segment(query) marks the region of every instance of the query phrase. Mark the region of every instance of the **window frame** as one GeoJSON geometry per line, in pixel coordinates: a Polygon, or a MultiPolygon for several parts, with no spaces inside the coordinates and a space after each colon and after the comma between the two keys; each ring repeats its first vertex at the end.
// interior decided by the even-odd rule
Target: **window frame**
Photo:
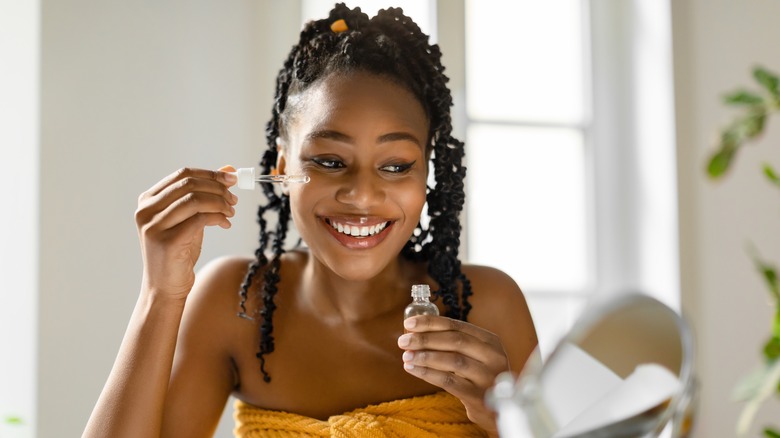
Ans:
{"type": "MultiPolygon", "coordinates": [[[[584,46],[586,87],[584,99],[586,115],[582,128],[585,151],[587,236],[592,284],[584,290],[524,290],[527,299],[579,300],[581,309],[592,297],[639,292],[655,297],[675,309],[679,309],[680,294],[678,221],[671,44],[671,14],[669,0],[645,3],[638,0],[581,0],[583,15],[583,30],[590,41],[584,46]],[[658,174],[664,175],[660,183],[652,177],[658,174]],[[652,142],[643,137],[652,132],[652,142]],[[651,96],[646,89],[657,90],[651,96]]],[[[481,152],[468,148],[467,130],[471,123],[484,122],[472,120],[466,112],[466,33],[466,0],[438,1],[437,17],[440,42],[454,100],[453,115],[454,134],[467,142],[467,155],[481,152]]],[[[468,261],[469,216],[464,213],[461,246],[464,261],[468,261]]],[[[567,327],[556,329],[561,334],[571,326],[579,312],[572,312],[567,327]]],[[[537,123],[510,123],[517,126],[559,126],[537,123]]]]}

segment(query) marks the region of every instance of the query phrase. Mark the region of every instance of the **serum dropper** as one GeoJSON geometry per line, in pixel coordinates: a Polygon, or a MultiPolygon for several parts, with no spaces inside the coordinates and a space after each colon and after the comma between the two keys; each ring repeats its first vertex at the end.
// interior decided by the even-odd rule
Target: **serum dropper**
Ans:
{"type": "Polygon", "coordinates": [[[414,316],[423,315],[433,315],[438,316],[439,312],[437,306],[429,301],[431,294],[429,285],[425,284],[412,285],[411,294],[413,301],[404,309],[404,319],[414,316]]]}
{"type": "Polygon", "coordinates": [[[257,183],[307,183],[310,181],[310,177],[306,175],[256,175],[256,168],[240,168],[233,172],[229,172],[237,177],[237,187],[241,189],[253,190],[257,187],[257,183]]]}

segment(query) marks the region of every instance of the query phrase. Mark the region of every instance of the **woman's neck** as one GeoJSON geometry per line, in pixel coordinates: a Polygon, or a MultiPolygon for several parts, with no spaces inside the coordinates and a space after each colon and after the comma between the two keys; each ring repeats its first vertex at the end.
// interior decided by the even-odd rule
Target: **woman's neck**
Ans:
{"type": "Polygon", "coordinates": [[[411,301],[409,293],[412,284],[417,283],[428,277],[423,264],[411,262],[400,256],[376,276],[364,281],[347,280],[339,276],[309,253],[298,292],[303,299],[302,303],[318,313],[325,322],[336,324],[355,324],[401,310],[411,301]]]}

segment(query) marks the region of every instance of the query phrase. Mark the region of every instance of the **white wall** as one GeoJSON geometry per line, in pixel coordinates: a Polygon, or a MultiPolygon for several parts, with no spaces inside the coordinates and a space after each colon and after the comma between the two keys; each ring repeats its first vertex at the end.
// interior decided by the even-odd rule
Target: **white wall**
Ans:
{"type": "MultiPolygon", "coordinates": [[[[741,151],[733,172],[722,182],[708,182],[704,175],[705,159],[713,147],[718,128],[731,120],[732,113],[719,102],[723,94],[740,86],[753,86],[750,70],[757,63],[780,73],[780,53],[777,49],[780,33],[777,20],[780,15],[780,2],[773,0],[672,0],[674,38],[679,187],[680,199],[681,275],[684,312],[694,321],[699,347],[698,370],[702,383],[700,414],[696,433],[698,437],[732,436],[741,406],[731,401],[731,391],[738,380],[759,364],[761,348],[769,335],[772,312],[767,293],[745,250],[747,241],[752,240],[767,258],[780,264],[780,198],[760,174],[760,162],[767,161],[780,166],[780,120],[770,120],[770,132],[756,144],[741,151]]],[[[758,436],[758,427],[770,424],[780,427],[780,406],[776,402],[762,410],[752,436],[758,436]]]]}
{"type": "Polygon", "coordinates": [[[38,128],[39,18],[40,6],[38,1],[0,0],[0,107],[0,160],[3,170],[0,174],[0,185],[4,192],[0,216],[0,436],[9,437],[35,436],[36,345],[34,341],[36,328],[38,232],[38,128]],[[25,423],[20,426],[8,425],[2,420],[8,416],[19,416],[25,423]]]}
{"type": "MultiPolygon", "coordinates": [[[[225,164],[255,166],[264,147],[264,127],[270,113],[275,75],[299,31],[299,11],[286,2],[250,0],[225,2],[190,1],[126,2],[83,0],[45,0],[42,4],[42,36],[40,180],[40,302],[38,396],[38,436],[79,436],[110,370],[139,289],[141,269],[139,249],[133,218],[137,196],[160,178],[182,166],[217,168],[225,164]]],[[[202,261],[227,253],[252,253],[257,239],[255,215],[258,195],[241,194],[233,229],[208,231],[202,261]]],[[[227,436],[231,425],[222,428],[217,436],[227,436]]]]}

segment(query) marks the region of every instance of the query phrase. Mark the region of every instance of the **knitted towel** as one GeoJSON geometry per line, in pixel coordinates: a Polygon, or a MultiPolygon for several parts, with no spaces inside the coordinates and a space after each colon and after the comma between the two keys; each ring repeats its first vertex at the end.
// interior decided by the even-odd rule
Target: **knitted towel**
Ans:
{"type": "Polygon", "coordinates": [[[328,420],[324,421],[292,413],[262,409],[240,401],[236,401],[234,417],[236,421],[235,436],[241,438],[251,438],[268,437],[276,438],[299,437],[367,437],[371,438],[400,437],[479,437],[486,436],[484,431],[468,420],[465,409],[460,400],[446,392],[440,392],[434,394],[386,402],[354,410],[344,414],[331,416],[328,420]]]}

